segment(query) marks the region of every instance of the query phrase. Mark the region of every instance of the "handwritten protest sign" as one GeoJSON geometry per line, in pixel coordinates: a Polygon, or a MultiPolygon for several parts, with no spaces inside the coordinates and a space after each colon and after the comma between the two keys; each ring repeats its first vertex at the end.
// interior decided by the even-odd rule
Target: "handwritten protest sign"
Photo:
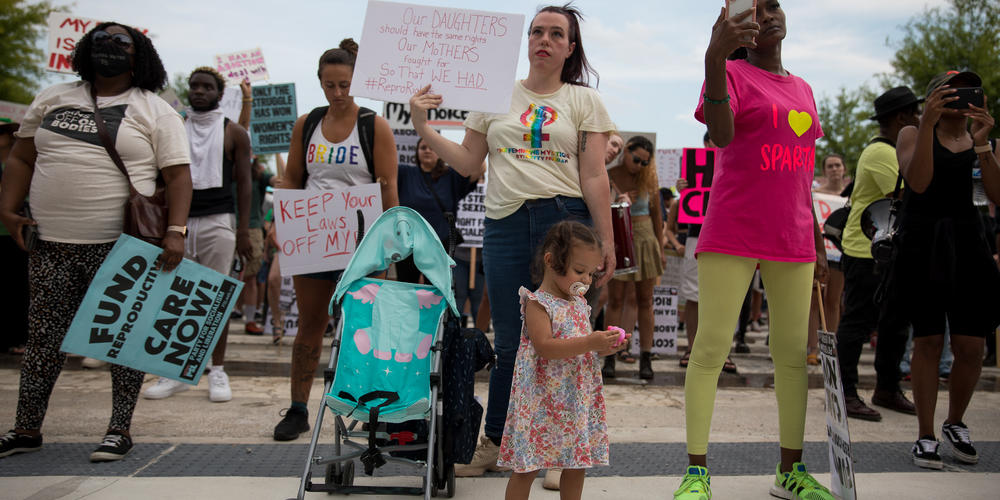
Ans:
{"type": "Polygon", "coordinates": [[[851,444],[839,366],[835,335],[821,330],[819,336],[820,358],[824,375],[825,403],[831,477],[831,489],[834,496],[843,500],[854,500],[856,495],[851,444]]]}
{"type": "Polygon", "coordinates": [[[18,123],[22,122],[26,114],[28,107],[27,105],[4,101],[0,101],[0,124],[5,123],[18,123]]]}
{"type": "Polygon", "coordinates": [[[709,148],[685,148],[682,155],[681,168],[681,177],[687,180],[688,188],[680,192],[678,222],[699,224],[703,223],[709,202],[709,196],[713,178],[715,161],[717,150],[709,148]]]}
{"type": "MultiPolygon", "coordinates": [[[[360,218],[364,228],[369,227],[382,212],[380,185],[374,183],[333,190],[302,190],[274,189],[274,210],[278,247],[281,254],[281,272],[283,276],[345,269],[356,247],[360,218]]],[[[362,154],[358,151],[349,154],[362,154]]]]}
{"type": "Polygon", "coordinates": [[[444,104],[450,108],[497,113],[509,111],[524,23],[523,15],[377,1],[369,1],[351,87],[352,95],[405,104],[417,90],[430,83],[434,92],[444,96],[444,104]]]}
{"type": "Polygon", "coordinates": [[[185,259],[170,273],[155,269],[154,264],[162,249],[123,234],[118,240],[94,277],[62,344],[60,350],[117,364],[191,384],[197,384],[218,340],[218,334],[227,323],[231,310],[243,286],[241,282],[185,259]]]}
{"type": "Polygon", "coordinates": [[[475,189],[468,194],[460,201],[456,219],[456,227],[462,234],[464,242],[461,246],[468,248],[482,248],[483,242],[485,215],[485,207],[484,203],[486,187],[486,182],[477,184],[475,189]]]}
{"type": "MultiPolygon", "coordinates": [[[[48,48],[46,55],[46,69],[55,72],[71,74],[75,74],[71,66],[71,55],[81,37],[103,21],[77,16],[63,12],[51,12],[47,18],[47,22],[49,31],[48,48]]],[[[148,36],[148,29],[133,26],[133,28],[148,36]]]]}
{"type": "Polygon", "coordinates": [[[252,49],[215,56],[215,69],[224,76],[229,84],[237,85],[245,79],[252,82],[256,81],[269,80],[267,67],[260,47],[252,49]]]}
{"type": "MultiPolygon", "coordinates": [[[[813,192],[812,194],[814,210],[819,224],[821,233],[826,220],[833,211],[845,206],[849,198],[841,197],[836,195],[813,192]]],[[[840,262],[842,254],[830,240],[824,238],[827,260],[831,262],[840,262]]]]}
{"type": "Polygon", "coordinates": [[[668,188],[673,188],[676,184],[677,180],[680,176],[681,164],[683,157],[683,149],[656,149],[656,156],[657,175],[659,183],[659,187],[668,188]]]}
{"type": "MultiPolygon", "coordinates": [[[[678,288],[656,285],[653,290],[653,303],[654,325],[653,346],[651,352],[661,354],[668,354],[672,355],[677,353],[678,302],[678,288]]],[[[638,328],[634,328],[630,351],[635,356],[639,356],[640,350],[638,335],[638,328]]]]}
{"type": "MultiPolygon", "coordinates": [[[[469,113],[468,111],[446,108],[436,108],[428,111],[428,125],[437,129],[456,129],[461,130],[465,128],[463,124],[469,113]]],[[[408,128],[412,129],[411,114],[410,108],[408,104],[390,102],[386,102],[383,111],[383,115],[389,123],[390,127],[394,129],[401,128],[408,128]]]]}
{"type": "Polygon", "coordinates": [[[297,116],[296,96],[294,83],[254,86],[252,90],[254,100],[251,117],[250,128],[253,150],[255,154],[266,154],[288,152],[290,144],[292,132],[297,116]]]}

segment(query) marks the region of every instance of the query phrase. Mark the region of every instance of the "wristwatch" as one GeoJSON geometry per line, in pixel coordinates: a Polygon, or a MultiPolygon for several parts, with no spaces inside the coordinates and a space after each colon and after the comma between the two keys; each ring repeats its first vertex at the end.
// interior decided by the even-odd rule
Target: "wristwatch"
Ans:
{"type": "Polygon", "coordinates": [[[186,237],[188,233],[188,230],[186,226],[183,226],[171,225],[167,227],[167,231],[172,231],[180,233],[182,237],[186,237]]]}

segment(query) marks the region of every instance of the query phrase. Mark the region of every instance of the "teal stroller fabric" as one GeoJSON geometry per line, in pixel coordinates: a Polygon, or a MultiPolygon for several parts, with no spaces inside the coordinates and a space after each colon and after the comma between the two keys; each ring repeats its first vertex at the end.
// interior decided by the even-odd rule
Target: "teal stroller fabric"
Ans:
{"type": "Polygon", "coordinates": [[[383,214],[368,230],[337,286],[330,306],[340,301],[343,313],[334,382],[324,401],[334,413],[367,422],[373,409],[377,409],[378,420],[382,422],[403,422],[427,417],[430,410],[430,393],[429,374],[432,368],[431,346],[436,342],[446,307],[457,312],[451,285],[453,260],[448,256],[430,225],[417,212],[405,207],[394,207],[383,214]],[[386,269],[390,263],[401,260],[412,253],[415,263],[431,284],[423,285],[369,278],[369,274],[386,269]]]}

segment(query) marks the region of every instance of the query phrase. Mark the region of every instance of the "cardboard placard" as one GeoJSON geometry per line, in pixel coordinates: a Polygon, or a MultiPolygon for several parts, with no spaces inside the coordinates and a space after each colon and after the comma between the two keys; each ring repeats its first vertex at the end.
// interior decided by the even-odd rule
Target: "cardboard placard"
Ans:
{"type": "Polygon", "coordinates": [[[225,54],[215,55],[215,69],[224,76],[230,85],[237,85],[245,79],[253,82],[257,81],[268,80],[269,76],[266,63],[263,56],[261,48],[257,48],[225,54]]]}
{"type": "Polygon", "coordinates": [[[94,277],[62,344],[60,350],[121,365],[194,385],[198,382],[218,340],[218,334],[227,323],[233,306],[243,287],[242,282],[185,259],[172,271],[168,273],[155,269],[155,262],[163,249],[123,234],[118,240],[94,277]]]}
{"type": "MultiPolygon", "coordinates": [[[[845,206],[849,198],[841,197],[836,195],[813,192],[812,195],[814,209],[821,234],[826,220],[832,212],[845,206]]],[[[824,238],[827,260],[829,262],[840,262],[842,254],[830,240],[824,238]]]]}
{"type": "Polygon", "coordinates": [[[673,188],[680,177],[680,173],[683,156],[683,149],[656,149],[656,156],[657,174],[660,188],[673,188]]]}
{"type": "MultiPolygon", "coordinates": [[[[299,314],[292,276],[283,276],[281,280],[281,285],[279,293],[278,306],[281,310],[282,314],[282,321],[284,329],[284,336],[294,336],[297,334],[299,314]]],[[[274,330],[273,325],[274,311],[270,309],[265,319],[264,330],[264,335],[273,335],[274,330]]]]}
{"type": "MultiPolygon", "coordinates": [[[[469,111],[446,108],[436,108],[428,111],[428,125],[436,129],[451,129],[462,130],[465,128],[463,124],[469,113],[469,111]]],[[[391,128],[396,129],[412,128],[411,113],[409,105],[403,103],[385,102],[383,109],[383,115],[387,120],[391,128]]]]}
{"type": "MultiPolygon", "coordinates": [[[[48,42],[48,49],[46,53],[46,70],[55,72],[70,74],[77,74],[72,68],[71,55],[79,39],[103,21],[78,16],[63,12],[51,12],[47,19],[49,33],[48,42]]],[[[135,29],[148,36],[148,29],[132,26],[135,29]]]]}
{"type": "Polygon", "coordinates": [[[325,271],[342,270],[347,266],[357,246],[359,220],[366,230],[382,213],[381,189],[379,184],[373,183],[340,189],[312,190],[274,189],[274,210],[278,247],[281,254],[281,275],[288,276],[325,271]]]}
{"type": "Polygon", "coordinates": [[[5,123],[21,123],[26,115],[28,109],[27,105],[20,104],[6,101],[0,101],[0,124],[5,123]]]}
{"type": "Polygon", "coordinates": [[[291,141],[292,132],[297,116],[296,95],[294,83],[252,86],[253,102],[250,125],[252,148],[255,154],[262,154],[283,153],[288,151],[291,141]]]}
{"type": "MultiPolygon", "coordinates": [[[[658,285],[653,288],[653,301],[654,329],[653,344],[651,352],[655,353],[672,355],[677,353],[678,302],[678,288],[658,285]]],[[[634,356],[638,357],[640,353],[638,325],[633,331],[630,351],[634,356]]]]}
{"type": "Polygon", "coordinates": [[[429,83],[433,92],[444,96],[443,104],[449,108],[496,113],[509,111],[524,23],[524,15],[378,1],[369,1],[351,87],[351,95],[391,102],[407,103],[412,95],[429,83]]]}
{"type": "Polygon", "coordinates": [[[167,88],[157,94],[176,111],[184,117],[186,114],[186,107],[180,98],[172,88],[167,88]]]}
{"type": "Polygon", "coordinates": [[[829,332],[819,331],[820,359],[823,370],[826,399],[825,403],[831,477],[831,490],[833,495],[843,500],[855,500],[856,496],[853,459],[852,458],[851,443],[839,366],[835,335],[829,332]]]}
{"type": "Polygon", "coordinates": [[[486,183],[481,181],[476,187],[460,201],[456,219],[456,227],[462,234],[464,241],[461,247],[470,248],[482,248],[483,244],[485,213],[485,201],[486,183]]]}
{"type": "Polygon", "coordinates": [[[715,160],[717,156],[717,150],[713,148],[685,148],[682,155],[681,170],[681,176],[688,181],[688,187],[679,194],[678,212],[678,223],[702,224],[708,208],[709,198],[714,172],[715,160]]]}
{"type": "Polygon", "coordinates": [[[225,88],[219,107],[223,112],[224,116],[234,123],[239,123],[239,118],[242,108],[242,90],[238,87],[229,86],[225,88]]]}

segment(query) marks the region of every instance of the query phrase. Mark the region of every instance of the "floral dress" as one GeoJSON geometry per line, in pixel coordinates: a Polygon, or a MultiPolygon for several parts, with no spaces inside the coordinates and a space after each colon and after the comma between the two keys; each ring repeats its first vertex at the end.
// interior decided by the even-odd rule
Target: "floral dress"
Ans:
{"type": "Polygon", "coordinates": [[[545,309],[552,321],[554,338],[574,338],[591,334],[590,308],[582,297],[574,297],[570,302],[540,290],[533,293],[522,286],[519,291],[522,317],[522,333],[515,364],[510,401],[497,465],[510,467],[516,472],[527,472],[545,468],[587,468],[597,465],[607,465],[609,449],[603,388],[597,353],[591,352],[565,359],[544,359],[537,354],[523,324],[526,302],[535,300],[545,309]]]}

